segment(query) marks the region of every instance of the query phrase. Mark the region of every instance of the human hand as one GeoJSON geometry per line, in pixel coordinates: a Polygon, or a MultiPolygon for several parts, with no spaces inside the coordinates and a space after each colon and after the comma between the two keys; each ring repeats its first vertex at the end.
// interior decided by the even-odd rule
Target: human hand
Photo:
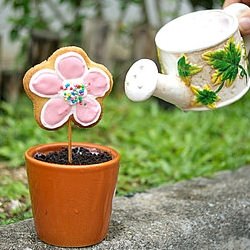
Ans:
{"type": "MultiPolygon", "coordinates": [[[[243,12],[243,13],[239,18],[239,26],[240,30],[243,35],[250,35],[250,9],[248,10],[243,12]]],[[[234,3],[241,3],[245,4],[250,7],[250,0],[225,0],[223,7],[225,8],[226,7],[234,3]]]]}

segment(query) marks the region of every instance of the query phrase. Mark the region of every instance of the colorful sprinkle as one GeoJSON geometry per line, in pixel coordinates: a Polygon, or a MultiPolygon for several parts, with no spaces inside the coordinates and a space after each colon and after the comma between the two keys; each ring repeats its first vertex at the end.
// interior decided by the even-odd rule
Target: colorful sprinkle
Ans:
{"type": "Polygon", "coordinates": [[[84,84],[66,82],[59,92],[60,95],[63,96],[64,100],[68,102],[71,105],[82,104],[84,96],[86,96],[86,90],[84,84]]]}

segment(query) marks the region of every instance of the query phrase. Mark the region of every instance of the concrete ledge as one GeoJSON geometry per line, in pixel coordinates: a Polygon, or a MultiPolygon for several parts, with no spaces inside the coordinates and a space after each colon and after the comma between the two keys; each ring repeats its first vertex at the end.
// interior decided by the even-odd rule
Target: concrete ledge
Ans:
{"type": "MultiPolygon", "coordinates": [[[[139,249],[179,249],[184,250],[188,249],[237,250],[245,250],[250,249],[250,166],[231,172],[221,172],[211,179],[200,178],[171,185],[167,185],[141,193],[129,198],[123,197],[115,198],[113,208],[112,218],[108,237],[103,242],[98,245],[83,249],[104,250],[110,250],[115,249],[119,250],[128,249],[134,250],[139,249]]],[[[33,250],[64,249],[66,248],[58,248],[44,244],[38,240],[34,231],[33,220],[28,220],[6,226],[0,227],[0,250],[33,250]]]]}

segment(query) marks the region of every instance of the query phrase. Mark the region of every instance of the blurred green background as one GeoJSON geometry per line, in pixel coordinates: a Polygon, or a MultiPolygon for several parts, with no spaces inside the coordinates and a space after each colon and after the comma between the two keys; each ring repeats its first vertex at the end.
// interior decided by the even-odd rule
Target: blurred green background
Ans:
{"type": "Polygon", "coordinates": [[[2,67],[0,89],[0,224],[6,224],[31,216],[27,182],[25,174],[23,153],[30,146],[46,142],[67,141],[67,127],[52,132],[41,129],[36,123],[33,117],[32,104],[24,94],[22,88],[22,76],[27,69],[47,58],[56,48],[67,45],[76,45],[84,48],[92,60],[107,65],[114,77],[114,89],[111,95],[104,100],[104,114],[102,120],[95,127],[87,129],[73,128],[73,141],[84,141],[108,145],[118,150],[122,157],[117,191],[118,195],[129,195],[166,183],[170,183],[198,176],[211,176],[217,171],[237,168],[250,163],[249,129],[250,113],[249,94],[245,95],[240,101],[222,109],[204,112],[184,112],[154,98],[142,103],[133,103],[125,97],[123,89],[124,76],[130,65],[137,59],[146,57],[157,61],[154,40],[155,33],[164,23],[179,15],[192,11],[209,8],[220,8],[223,4],[219,1],[180,1],[108,0],[104,1],[56,0],[51,1],[27,0],[4,0],[2,4],[2,11],[7,11],[8,34],[10,38],[7,43],[11,51],[12,46],[16,48],[15,59],[10,64],[3,52],[1,62],[2,67]]]}

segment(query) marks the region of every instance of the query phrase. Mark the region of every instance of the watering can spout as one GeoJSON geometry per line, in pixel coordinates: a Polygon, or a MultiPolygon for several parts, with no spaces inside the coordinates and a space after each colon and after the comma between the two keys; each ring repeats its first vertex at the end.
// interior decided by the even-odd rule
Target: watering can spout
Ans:
{"type": "Polygon", "coordinates": [[[167,102],[171,103],[175,105],[181,109],[187,109],[190,105],[192,94],[189,88],[184,85],[179,78],[174,75],[167,75],[159,73],[158,72],[156,64],[151,60],[147,59],[141,59],[136,62],[132,65],[127,73],[125,81],[125,92],[129,99],[136,102],[146,100],[153,96],[157,97],[167,102]]]}

